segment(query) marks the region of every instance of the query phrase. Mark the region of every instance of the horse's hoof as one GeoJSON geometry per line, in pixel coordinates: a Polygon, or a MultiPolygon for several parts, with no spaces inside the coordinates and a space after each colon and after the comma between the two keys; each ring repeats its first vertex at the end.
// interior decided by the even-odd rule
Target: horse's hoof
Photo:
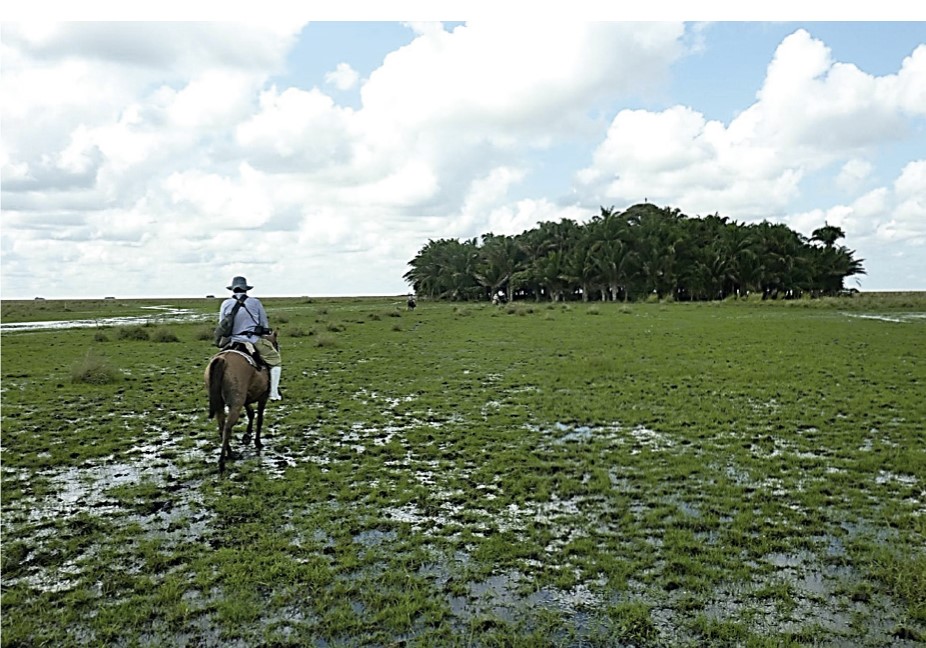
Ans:
{"type": "Polygon", "coordinates": [[[249,434],[245,434],[242,438],[242,444],[246,446],[250,444],[251,440],[251,435],[249,434]]]}

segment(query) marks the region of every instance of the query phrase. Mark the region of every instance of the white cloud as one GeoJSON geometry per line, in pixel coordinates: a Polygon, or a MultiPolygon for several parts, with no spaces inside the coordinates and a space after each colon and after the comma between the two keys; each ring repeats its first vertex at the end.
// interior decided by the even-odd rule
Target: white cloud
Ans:
{"type": "Polygon", "coordinates": [[[173,203],[180,206],[189,205],[198,218],[199,226],[194,220],[189,223],[191,229],[202,229],[202,224],[206,223],[218,229],[255,229],[266,223],[273,211],[272,201],[268,194],[262,176],[246,164],[242,164],[238,176],[234,178],[196,171],[188,171],[173,174],[166,179],[164,185],[173,203]]]}
{"type": "Polygon", "coordinates": [[[865,247],[878,243],[891,243],[913,246],[926,245],[926,203],[923,198],[926,194],[926,161],[915,161],[906,165],[891,187],[880,187],[864,194],[847,206],[835,206],[826,212],[826,222],[843,227],[851,244],[865,247]]]}
{"type": "Polygon", "coordinates": [[[892,226],[884,232],[888,237],[901,239],[910,244],[921,245],[926,244],[926,159],[911,162],[905,166],[900,176],[893,185],[897,203],[893,213],[892,226]]]}
{"type": "Polygon", "coordinates": [[[413,159],[396,166],[394,170],[380,178],[363,186],[355,188],[348,187],[342,195],[345,202],[357,205],[365,204],[374,207],[389,206],[398,208],[413,207],[428,200],[434,196],[439,186],[439,181],[431,166],[422,160],[413,159]]]}
{"type": "Polygon", "coordinates": [[[871,167],[857,154],[885,141],[899,140],[907,130],[904,114],[910,110],[910,96],[919,96],[926,83],[926,48],[921,47],[905,61],[901,74],[881,78],[871,77],[854,66],[832,62],[830,50],[802,29],[784,39],[771,62],[756,102],[733,119],[729,125],[707,120],[693,108],[678,106],[659,112],[624,110],[615,115],[604,141],[595,150],[593,164],[576,174],[578,184],[600,198],[602,204],[639,201],[646,197],[655,203],[680,205],[686,211],[697,213],[723,212],[750,221],[777,217],[801,192],[801,182],[808,176],[842,160],[841,185],[851,182],[855,186],[871,172],[871,167]]]}
{"type": "Polygon", "coordinates": [[[233,274],[246,274],[264,293],[299,294],[401,291],[406,262],[432,237],[520,233],[541,221],[584,220],[594,214],[587,204],[624,206],[643,199],[679,207],[688,214],[720,212],[738,219],[782,218],[805,189],[804,180],[821,171],[835,172],[847,199],[790,216],[788,222],[815,229],[828,220],[864,246],[891,245],[898,251],[923,242],[926,162],[910,162],[891,186],[874,187],[878,146],[910,136],[910,120],[926,113],[926,45],[915,49],[895,74],[876,77],[835,61],[826,46],[800,30],[782,41],[755,101],[728,124],[707,119],[696,105],[647,110],[640,106],[662,97],[671,65],[685,53],[683,24],[519,20],[468,23],[447,32],[439,23],[412,23],[413,40],[389,54],[365,80],[345,62],[308,89],[274,85],[268,80],[293,64],[286,58],[303,23],[123,23],[4,25],[0,74],[3,199],[3,289],[21,294],[97,295],[103,292],[122,294],[217,293],[233,274]],[[586,147],[589,153],[561,175],[578,174],[574,193],[586,207],[566,204],[532,183],[543,168],[534,154],[586,147]],[[340,90],[359,88],[360,107],[346,107],[324,91],[327,83],[340,90]],[[340,283],[320,288],[335,273],[340,283]]]}
{"type": "Polygon", "coordinates": [[[422,35],[433,34],[444,30],[444,26],[441,22],[429,21],[415,21],[403,23],[417,35],[422,35]]]}
{"type": "Polygon", "coordinates": [[[796,195],[802,174],[800,165],[790,169],[773,145],[745,137],[735,125],[725,129],[719,122],[705,120],[703,115],[687,107],[677,106],[659,113],[644,111],[621,111],[612,122],[605,140],[594,152],[593,165],[577,173],[577,182],[598,196],[601,204],[641,202],[645,199],[660,204],[684,205],[684,210],[702,214],[718,211],[740,214],[740,218],[758,217],[778,211],[796,195]]]}
{"type": "Polygon", "coordinates": [[[890,77],[880,80],[863,72],[853,65],[832,62],[830,50],[820,41],[813,39],[807,31],[799,30],[781,42],[768,69],[765,82],[758,94],[758,101],[751,109],[759,112],[762,126],[759,135],[770,139],[774,137],[796,155],[804,153],[801,159],[804,163],[824,164],[838,156],[867,147],[886,139],[900,139],[904,134],[904,123],[896,97],[882,91],[885,85],[893,83],[890,77]]]}
{"type": "Polygon", "coordinates": [[[809,238],[814,230],[827,224],[839,227],[845,232],[847,240],[858,242],[875,237],[879,223],[884,219],[890,204],[891,198],[889,190],[883,187],[866,193],[848,205],[836,205],[825,209],[820,208],[787,216],[785,220],[788,225],[798,232],[809,238]]]}
{"type": "Polygon", "coordinates": [[[847,161],[842,167],[837,177],[836,182],[839,187],[845,191],[854,192],[866,178],[868,178],[874,169],[874,165],[865,160],[854,158],[847,161]]]}
{"type": "Polygon", "coordinates": [[[505,205],[492,210],[489,214],[487,224],[479,233],[486,233],[491,232],[498,235],[516,235],[533,228],[542,222],[558,222],[565,218],[578,222],[583,222],[589,219],[588,211],[576,206],[561,207],[546,199],[524,199],[516,202],[513,206],[505,205]]]}
{"type": "Polygon", "coordinates": [[[97,154],[99,150],[93,141],[87,128],[82,125],[70,134],[70,141],[66,148],[57,155],[57,166],[68,173],[79,174],[86,172],[95,166],[97,154]]]}
{"type": "Polygon", "coordinates": [[[809,237],[812,231],[826,223],[843,228],[850,246],[865,248],[888,243],[900,244],[906,246],[918,246],[926,244],[926,203],[923,198],[926,194],[926,161],[918,160],[906,165],[891,187],[880,187],[865,193],[848,205],[836,205],[826,209],[817,209],[792,215],[787,218],[789,226],[809,237]]]}
{"type": "Polygon", "coordinates": [[[359,79],[359,73],[346,63],[339,63],[334,71],[330,72],[325,75],[325,81],[334,86],[339,90],[344,91],[348,90],[356,86],[359,79]]]}
{"type": "Polygon", "coordinates": [[[361,91],[364,108],[377,116],[383,124],[401,128],[445,126],[470,130],[470,136],[486,137],[505,129],[525,134],[538,130],[549,131],[571,126],[591,102],[607,94],[618,94],[633,86],[637,91],[665,79],[665,67],[682,53],[678,41],[684,29],[680,24],[497,22],[493,21],[456,27],[453,31],[426,31],[408,45],[388,54],[382,67],[372,73],[361,91]]]}
{"type": "Polygon", "coordinates": [[[27,162],[11,160],[10,155],[11,151],[4,148],[0,150],[0,175],[8,186],[11,181],[17,184],[28,179],[30,175],[29,166],[27,162]]]}
{"type": "Polygon", "coordinates": [[[917,198],[922,199],[926,194],[926,160],[916,160],[909,163],[904,167],[901,174],[894,184],[894,189],[898,196],[904,199],[913,198],[917,198]]]}
{"type": "Polygon", "coordinates": [[[926,43],[917,47],[911,55],[904,59],[901,71],[896,75],[889,76],[880,81],[878,91],[887,95],[904,110],[912,114],[921,116],[926,114],[926,62],[926,43]]]}
{"type": "Polygon", "coordinates": [[[179,127],[189,129],[206,128],[211,129],[230,126],[249,108],[257,80],[251,75],[245,72],[218,70],[210,70],[192,79],[179,91],[175,94],[166,110],[169,119],[179,127]]]}
{"type": "Polygon", "coordinates": [[[486,176],[478,178],[473,181],[463,206],[463,211],[478,212],[485,212],[487,208],[493,207],[507,198],[508,188],[524,179],[525,173],[523,169],[508,167],[498,167],[490,170],[486,176]]]}
{"type": "Polygon", "coordinates": [[[161,77],[166,73],[177,78],[189,75],[207,67],[248,70],[258,74],[266,74],[268,69],[279,65],[305,23],[296,16],[283,16],[281,20],[240,22],[195,22],[169,21],[117,22],[4,23],[4,42],[27,54],[34,61],[54,61],[81,59],[89,64],[100,63],[131,69],[144,78],[154,74],[161,77]]]}
{"type": "Polygon", "coordinates": [[[275,87],[260,94],[258,112],[237,126],[235,133],[237,142],[258,165],[272,169],[285,169],[306,173],[347,162],[350,150],[352,109],[336,107],[332,99],[317,89],[305,91],[290,87],[280,94],[275,87]]]}

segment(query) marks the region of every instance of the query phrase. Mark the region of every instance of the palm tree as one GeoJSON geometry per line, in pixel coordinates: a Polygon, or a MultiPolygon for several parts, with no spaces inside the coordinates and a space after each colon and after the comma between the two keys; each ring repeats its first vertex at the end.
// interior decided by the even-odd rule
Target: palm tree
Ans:
{"type": "Polygon", "coordinates": [[[843,230],[837,226],[832,226],[827,224],[822,227],[817,229],[812,232],[811,240],[814,240],[822,242],[826,248],[832,248],[836,241],[840,239],[845,238],[845,234],[843,230]]]}
{"type": "Polygon", "coordinates": [[[523,256],[515,238],[507,235],[495,235],[490,233],[482,236],[482,241],[474,274],[476,281],[485,288],[490,299],[504,288],[509,302],[513,299],[513,286],[512,277],[523,265],[523,256]]]}
{"type": "Polygon", "coordinates": [[[595,285],[601,289],[603,300],[617,300],[619,295],[627,296],[626,283],[630,276],[630,272],[634,256],[630,238],[631,234],[624,216],[612,208],[601,208],[600,214],[592,218],[586,226],[584,239],[589,249],[585,261],[589,285],[595,285]]]}
{"type": "Polygon", "coordinates": [[[836,295],[844,290],[844,280],[850,276],[866,274],[862,260],[854,258],[855,252],[844,246],[829,246],[821,248],[812,248],[813,254],[811,259],[813,270],[813,288],[825,295],[836,295]]]}
{"type": "Polygon", "coordinates": [[[682,255],[685,243],[685,236],[679,209],[659,208],[654,205],[637,205],[636,213],[631,216],[630,223],[635,232],[636,248],[639,259],[640,277],[644,284],[646,291],[654,293],[660,298],[674,291],[677,285],[678,268],[676,261],[682,255]]]}
{"type": "Polygon", "coordinates": [[[480,289],[474,278],[474,269],[477,256],[476,239],[461,242],[455,239],[443,239],[436,241],[431,240],[409,264],[413,268],[404,275],[404,279],[411,284],[416,293],[435,298],[456,300],[476,297],[480,289]]]}
{"type": "Polygon", "coordinates": [[[722,234],[723,241],[722,245],[723,253],[726,258],[723,271],[724,294],[744,294],[750,291],[758,290],[758,279],[760,263],[756,248],[756,238],[754,230],[748,226],[734,222],[726,224],[722,234]]]}
{"type": "Polygon", "coordinates": [[[408,264],[412,268],[403,275],[403,279],[410,285],[416,294],[436,298],[441,292],[438,284],[439,274],[439,267],[438,260],[441,247],[447,245],[447,240],[430,240],[408,264]]]}
{"type": "Polygon", "coordinates": [[[539,259],[545,254],[546,244],[542,232],[538,227],[527,231],[516,237],[516,242],[521,254],[522,263],[518,270],[513,273],[511,279],[514,290],[526,288],[529,294],[533,294],[536,301],[539,301],[542,290],[542,283],[539,277],[536,267],[539,259]]]}
{"type": "Polygon", "coordinates": [[[765,295],[775,296],[779,293],[800,288],[809,273],[807,258],[803,253],[806,241],[803,237],[783,224],[774,224],[764,221],[757,226],[756,232],[759,255],[763,261],[759,283],[759,287],[765,295]]]}
{"type": "Polygon", "coordinates": [[[761,223],[747,226],[717,215],[689,219],[676,208],[663,208],[647,203],[632,206],[623,213],[605,207],[584,226],[568,219],[541,224],[516,236],[485,234],[479,246],[476,238],[464,241],[448,239],[430,240],[412,261],[404,277],[419,294],[442,299],[480,299],[505,289],[510,301],[521,288],[538,301],[544,293],[553,301],[580,292],[586,301],[595,289],[601,291],[602,298],[614,300],[644,291],[662,297],[671,294],[678,298],[710,299],[741,291],[757,290],[774,297],[780,292],[798,293],[803,290],[835,294],[842,290],[845,277],[866,273],[863,265],[852,250],[835,243],[845,235],[839,227],[827,225],[817,229],[809,240],[783,224],[761,223]]]}
{"type": "Polygon", "coordinates": [[[818,290],[826,295],[837,295],[844,289],[844,281],[847,277],[855,275],[866,274],[862,261],[854,258],[855,251],[850,250],[844,246],[835,246],[836,241],[845,237],[844,231],[839,227],[826,224],[812,232],[811,240],[823,243],[824,248],[813,248],[810,255],[813,279],[813,289],[818,290]]]}
{"type": "Polygon", "coordinates": [[[566,278],[575,288],[581,292],[583,301],[589,301],[590,295],[598,286],[598,274],[596,266],[596,259],[592,249],[594,241],[591,235],[592,229],[589,225],[580,229],[579,235],[572,248],[567,253],[565,261],[564,274],[566,278]]]}

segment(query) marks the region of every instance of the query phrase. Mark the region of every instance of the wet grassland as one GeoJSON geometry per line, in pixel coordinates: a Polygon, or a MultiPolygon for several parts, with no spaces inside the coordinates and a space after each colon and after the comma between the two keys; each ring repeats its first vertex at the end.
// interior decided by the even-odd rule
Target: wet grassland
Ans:
{"type": "MultiPolygon", "coordinates": [[[[658,304],[422,304],[410,313],[401,299],[264,299],[282,338],[284,401],[268,405],[263,453],[242,446],[223,477],[217,473],[218,435],[208,413],[201,372],[212,353],[209,323],[179,320],[2,334],[2,645],[222,646],[642,646],[923,645],[926,629],[926,298],[909,296],[786,303],[658,304]]],[[[106,303],[71,303],[63,316],[55,303],[3,303],[3,321],[136,316],[160,302],[106,303]]],[[[217,301],[164,302],[212,317],[217,301]]]]}

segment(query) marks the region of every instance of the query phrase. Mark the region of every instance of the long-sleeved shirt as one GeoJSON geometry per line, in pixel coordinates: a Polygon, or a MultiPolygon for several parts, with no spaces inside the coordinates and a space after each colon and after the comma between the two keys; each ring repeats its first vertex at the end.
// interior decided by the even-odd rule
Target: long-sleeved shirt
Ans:
{"type": "MultiPolygon", "coordinates": [[[[249,296],[239,309],[235,317],[231,338],[232,342],[255,342],[261,337],[253,333],[255,327],[269,328],[269,321],[265,310],[259,299],[249,296]]],[[[236,300],[243,296],[242,292],[226,299],[220,306],[218,320],[219,321],[233,309],[236,300]]]]}

